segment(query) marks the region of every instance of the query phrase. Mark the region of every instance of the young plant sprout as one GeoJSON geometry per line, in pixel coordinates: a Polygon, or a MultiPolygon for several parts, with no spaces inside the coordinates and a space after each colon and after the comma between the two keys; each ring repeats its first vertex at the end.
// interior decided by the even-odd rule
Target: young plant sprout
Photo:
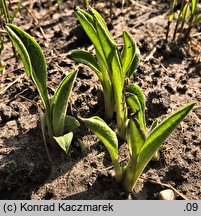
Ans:
{"type": "MultiPolygon", "coordinates": [[[[190,35],[191,30],[195,25],[201,21],[201,13],[197,14],[196,12],[197,10],[198,0],[182,0],[181,2],[180,11],[177,20],[173,35],[173,40],[175,40],[178,32],[178,29],[182,34],[184,27],[185,23],[188,23],[187,33],[185,34],[185,38],[188,39],[190,35]]],[[[167,31],[166,36],[166,40],[167,40],[169,33],[171,24],[174,19],[175,15],[175,9],[177,1],[178,0],[173,0],[168,18],[167,31]]]]}
{"type": "Polygon", "coordinates": [[[79,126],[79,122],[72,116],[66,115],[68,104],[68,100],[76,78],[77,74],[76,70],[70,73],[63,79],[53,97],[54,98],[49,99],[47,85],[47,67],[45,58],[41,48],[37,42],[27,33],[18,27],[12,24],[7,24],[6,29],[9,36],[14,46],[19,52],[27,75],[32,78],[32,79],[35,84],[40,96],[43,105],[45,118],[44,125],[42,125],[43,130],[46,126],[47,128],[49,138],[53,147],[56,141],[62,149],[67,152],[71,143],[73,136],[72,130],[79,126]]]}
{"type": "Polygon", "coordinates": [[[75,8],[75,13],[83,28],[93,44],[95,49],[96,54],[95,58],[91,53],[80,49],[73,50],[68,53],[68,56],[76,61],[84,64],[88,66],[95,72],[99,79],[102,86],[104,98],[105,108],[105,118],[108,120],[112,119],[114,110],[116,110],[117,118],[117,123],[119,131],[119,135],[123,138],[125,137],[125,131],[127,120],[127,110],[124,97],[123,92],[125,81],[128,78],[134,73],[139,64],[140,54],[135,42],[131,35],[127,32],[123,32],[124,48],[121,54],[119,51],[117,45],[110,33],[105,22],[99,13],[94,9],[89,6],[87,12],[79,8],[75,8]]]}
{"type": "Polygon", "coordinates": [[[20,9],[21,5],[23,1],[24,0],[20,0],[17,4],[17,6],[16,8],[13,12],[11,11],[9,5],[10,7],[11,2],[9,1],[4,0],[0,0],[0,55],[4,47],[4,41],[5,37],[4,32],[4,27],[5,23],[12,23],[14,18],[15,18],[20,9]]]}
{"type": "Polygon", "coordinates": [[[126,164],[120,164],[118,160],[118,140],[116,135],[114,131],[100,118],[96,116],[89,118],[80,118],[85,123],[86,127],[90,129],[103,143],[107,149],[111,158],[114,168],[116,180],[122,184],[124,188],[127,192],[131,192],[134,188],[138,179],[148,163],[153,157],[155,153],[171,133],[190,111],[196,103],[190,103],[184,106],[169,116],[159,124],[155,120],[150,130],[146,127],[145,114],[145,99],[142,91],[138,85],[129,85],[125,90],[129,95],[127,98],[128,105],[132,111],[129,118],[126,133],[127,142],[130,156],[126,164]]]}

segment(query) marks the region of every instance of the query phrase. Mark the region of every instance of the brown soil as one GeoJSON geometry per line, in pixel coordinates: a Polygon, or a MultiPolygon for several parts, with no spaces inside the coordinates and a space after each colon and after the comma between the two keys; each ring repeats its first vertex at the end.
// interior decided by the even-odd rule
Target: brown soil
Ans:
{"type": "MultiPolygon", "coordinates": [[[[133,4],[128,0],[122,9],[121,1],[117,1],[113,9],[112,21],[110,17],[109,4],[99,1],[93,5],[104,16],[115,39],[121,46],[122,42],[121,34],[123,30],[128,30],[135,38],[142,54],[141,64],[131,81],[140,85],[144,91],[147,101],[147,121],[149,126],[156,117],[160,120],[179,107],[191,101],[196,101],[197,104],[191,112],[163,145],[160,151],[160,159],[149,163],[142,175],[135,190],[135,199],[158,199],[158,193],[167,187],[153,182],[169,184],[189,199],[201,199],[201,97],[200,93],[201,87],[201,37],[194,34],[201,30],[201,26],[193,30],[191,40],[185,44],[181,41],[165,43],[165,29],[169,4],[165,1],[158,1],[156,5],[147,0],[133,4]]],[[[39,117],[37,107],[39,100],[38,94],[31,80],[26,76],[19,58],[13,55],[11,45],[7,37],[1,59],[6,65],[6,71],[1,75],[0,104],[0,199],[132,199],[133,197],[126,195],[120,185],[117,184],[114,178],[109,156],[101,142],[82,125],[76,132],[72,145],[67,155],[61,151],[51,152],[55,162],[54,167],[49,163],[46,154],[41,133],[39,117]]],[[[13,22],[35,37],[42,47],[48,62],[48,82],[50,96],[54,92],[62,78],[76,66],[74,62],[66,57],[67,51],[77,47],[91,49],[91,43],[78,23],[73,13],[73,6],[71,1],[64,1],[58,9],[52,1],[51,7],[45,0],[40,1],[25,1],[21,10],[13,22]]],[[[85,117],[96,115],[103,116],[103,103],[98,78],[87,68],[81,65],[71,98],[72,105],[71,110],[73,115],[85,117]]],[[[126,159],[127,155],[126,144],[122,144],[120,148],[121,155],[120,160],[126,159]]],[[[176,199],[183,199],[177,193],[176,199]]]]}

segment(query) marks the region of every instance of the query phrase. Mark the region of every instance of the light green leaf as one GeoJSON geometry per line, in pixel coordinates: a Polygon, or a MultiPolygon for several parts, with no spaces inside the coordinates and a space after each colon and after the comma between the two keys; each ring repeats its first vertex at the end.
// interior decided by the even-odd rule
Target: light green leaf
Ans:
{"type": "Polygon", "coordinates": [[[0,65],[0,72],[4,70],[6,66],[4,65],[0,65]]]}
{"type": "Polygon", "coordinates": [[[52,124],[55,137],[63,135],[67,108],[68,106],[68,102],[69,96],[73,87],[75,79],[77,75],[77,71],[75,70],[67,75],[63,80],[57,90],[52,100],[51,104],[52,120],[52,124]]]}
{"type": "Polygon", "coordinates": [[[78,120],[72,116],[68,115],[65,116],[65,117],[64,132],[66,133],[72,131],[76,129],[80,126],[80,124],[78,120]]]}
{"type": "Polygon", "coordinates": [[[118,141],[115,132],[100,118],[96,116],[89,118],[79,118],[83,121],[87,128],[89,128],[103,143],[107,149],[109,153],[112,160],[113,161],[117,161],[118,159],[118,141]]]}
{"type": "Polygon", "coordinates": [[[100,21],[99,22],[105,30],[105,31],[107,35],[114,44],[116,44],[115,40],[114,40],[109,31],[106,23],[100,14],[94,9],[90,7],[91,12],[96,20],[100,21]]]}
{"type": "Polygon", "coordinates": [[[174,13],[170,13],[170,15],[168,17],[168,22],[171,23],[173,21],[174,17],[174,13]]]}
{"type": "Polygon", "coordinates": [[[198,1],[196,0],[191,0],[191,9],[192,7],[191,11],[192,15],[194,15],[196,11],[198,1]]]}
{"type": "Polygon", "coordinates": [[[173,0],[171,7],[169,16],[168,17],[168,22],[171,23],[174,18],[174,10],[176,3],[177,0],[173,0]]]}
{"type": "Polygon", "coordinates": [[[126,76],[129,78],[131,77],[131,76],[135,71],[138,67],[140,63],[140,54],[141,56],[140,51],[138,48],[139,47],[136,47],[136,51],[135,56],[130,66],[130,67],[127,72],[126,76]]]}
{"type": "Polygon", "coordinates": [[[133,94],[136,95],[141,105],[141,107],[144,113],[145,111],[146,103],[144,95],[140,87],[141,86],[139,86],[136,84],[132,84],[128,86],[125,88],[125,91],[133,94]]]}
{"type": "Polygon", "coordinates": [[[153,121],[153,122],[150,128],[150,133],[158,124],[158,120],[157,120],[153,121]]]}
{"type": "Polygon", "coordinates": [[[56,137],[54,135],[54,138],[61,148],[67,153],[71,144],[73,138],[73,134],[74,133],[70,132],[66,134],[65,135],[56,137]]]}
{"type": "Polygon", "coordinates": [[[27,74],[29,77],[31,74],[31,77],[36,85],[40,95],[45,107],[47,108],[49,107],[49,103],[47,89],[46,83],[47,77],[47,71],[45,58],[41,48],[34,38],[18,27],[12,24],[7,24],[6,29],[11,40],[19,52],[27,74]]]}
{"type": "Polygon", "coordinates": [[[73,49],[75,50],[71,50],[67,55],[74,60],[80,63],[82,63],[86,65],[92,69],[97,75],[101,82],[103,81],[102,73],[101,72],[99,68],[99,66],[94,56],[89,53],[89,52],[79,49],[73,49]]]}
{"type": "Polygon", "coordinates": [[[184,6],[182,11],[178,19],[180,20],[178,21],[183,21],[183,22],[187,20],[187,19],[190,15],[191,14],[190,7],[189,3],[186,3],[185,6],[184,6]]]}
{"type": "Polygon", "coordinates": [[[106,26],[105,28],[105,24],[101,23],[103,22],[99,20],[99,15],[98,17],[96,13],[92,14],[94,15],[95,27],[97,31],[98,38],[100,42],[101,46],[105,56],[105,58],[106,60],[114,48],[115,46],[116,48],[116,44],[114,40],[111,36],[107,28],[106,26]]]}
{"type": "Polygon", "coordinates": [[[195,19],[195,23],[201,22],[201,13],[197,15],[195,19]]]}
{"type": "Polygon", "coordinates": [[[93,44],[103,58],[104,56],[104,55],[101,44],[100,43],[98,37],[97,32],[94,25],[94,21],[92,22],[91,18],[89,19],[91,16],[90,14],[86,15],[87,12],[84,11],[78,8],[76,8],[75,11],[76,16],[80,22],[83,28],[93,44]]]}
{"type": "Polygon", "coordinates": [[[136,49],[136,44],[133,38],[128,32],[124,31],[123,33],[124,47],[121,57],[122,65],[122,70],[124,77],[127,73],[127,72],[129,69],[135,57],[136,49]]]}
{"type": "Polygon", "coordinates": [[[172,132],[185,117],[188,114],[195,104],[196,103],[190,103],[179,109],[179,110],[172,114],[168,117],[152,130],[152,131],[147,138],[147,139],[141,150],[137,163],[137,168],[135,178],[138,178],[141,173],[153,156],[154,154],[168,137],[172,132]]]}

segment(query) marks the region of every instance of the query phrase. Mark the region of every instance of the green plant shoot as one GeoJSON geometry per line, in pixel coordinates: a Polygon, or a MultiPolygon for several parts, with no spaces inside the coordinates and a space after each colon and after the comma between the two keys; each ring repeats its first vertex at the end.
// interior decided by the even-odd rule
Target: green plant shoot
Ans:
{"type": "MultiPolygon", "coordinates": [[[[12,23],[14,19],[19,11],[23,0],[18,1],[20,2],[16,2],[17,4],[16,8],[15,10],[11,10],[11,4],[13,4],[9,1],[4,0],[0,0],[0,56],[4,48],[5,35],[6,35],[4,28],[5,27],[5,23],[12,23]]],[[[13,50],[15,56],[15,51],[13,48],[13,50]]],[[[1,61],[0,63],[1,65],[1,61]]]]}
{"type": "Polygon", "coordinates": [[[117,45],[110,33],[105,22],[99,13],[94,9],[89,6],[87,11],[77,8],[75,9],[75,13],[83,28],[93,44],[95,49],[96,55],[94,56],[90,53],[86,51],[79,49],[73,50],[68,53],[68,56],[76,61],[84,64],[88,66],[95,72],[99,79],[102,86],[104,98],[105,108],[105,118],[108,120],[112,119],[113,113],[116,108],[117,118],[117,123],[119,131],[119,135],[123,138],[125,137],[125,131],[127,119],[127,110],[126,106],[124,102],[124,97],[123,92],[125,80],[131,76],[135,71],[139,64],[140,54],[135,42],[131,35],[127,32],[123,32],[124,48],[121,54],[119,51],[117,45]]]}
{"type": "MultiPolygon", "coordinates": [[[[198,15],[196,12],[197,10],[198,0],[193,0],[185,1],[187,0],[182,0],[181,2],[180,11],[177,19],[175,29],[174,27],[173,40],[177,39],[176,38],[176,36],[178,32],[178,29],[182,34],[184,27],[184,26],[186,22],[188,27],[187,29],[187,33],[185,34],[185,38],[187,39],[189,38],[191,29],[199,22],[201,21],[201,16],[200,12],[198,15]]],[[[168,18],[167,30],[166,35],[166,40],[168,37],[170,29],[170,25],[175,17],[175,8],[177,1],[178,0],[173,0],[168,18]]]]}
{"type": "Polygon", "coordinates": [[[19,51],[27,76],[31,77],[39,93],[44,109],[45,121],[45,125],[41,126],[44,128],[47,127],[49,138],[53,147],[56,141],[62,149],[67,152],[71,143],[73,136],[72,130],[78,127],[79,123],[74,117],[66,115],[68,104],[69,96],[73,87],[77,74],[76,70],[70,73],[63,79],[53,97],[51,100],[49,99],[47,85],[47,70],[46,61],[43,53],[41,48],[37,42],[27,33],[18,27],[12,24],[7,24],[6,29],[9,36],[14,46],[19,51]]]}
{"type": "Polygon", "coordinates": [[[172,132],[190,111],[196,103],[190,103],[182,107],[178,110],[169,116],[159,124],[156,120],[153,123],[150,130],[146,127],[145,116],[145,99],[142,91],[138,85],[130,85],[124,90],[129,94],[127,98],[127,102],[132,112],[129,118],[129,122],[127,127],[126,134],[127,141],[130,157],[126,164],[121,165],[118,160],[118,141],[117,137],[115,133],[103,120],[98,117],[84,118],[80,119],[85,123],[86,127],[90,129],[103,143],[107,149],[111,158],[114,168],[115,172],[116,180],[122,184],[124,188],[127,192],[131,192],[134,188],[138,179],[150,160],[151,160],[155,153],[172,132]]]}

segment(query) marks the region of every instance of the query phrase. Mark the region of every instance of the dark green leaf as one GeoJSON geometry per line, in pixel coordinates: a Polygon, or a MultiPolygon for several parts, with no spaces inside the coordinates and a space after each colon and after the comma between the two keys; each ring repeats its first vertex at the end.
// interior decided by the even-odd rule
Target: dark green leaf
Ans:
{"type": "Polygon", "coordinates": [[[145,142],[146,138],[146,136],[143,130],[140,125],[140,124],[136,118],[132,118],[134,119],[130,119],[129,122],[127,132],[128,144],[131,155],[132,160],[136,160],[137,157],[141,149],[145,142]]]}
{"type": "Polygon", "coordinates": [[[6,28],[9,36],[12,41],[14,45],[18,50],[22,59],[27,75],[32,77],[33,80],[36,85],[42,100],[46,108],[50,107],[49,106],[49,103],[47,89],[46,83],[47,77],[47,71],[45,58],[41,48],[34,38],[18,27],[12,24],[7,24],[6,28]]]}

